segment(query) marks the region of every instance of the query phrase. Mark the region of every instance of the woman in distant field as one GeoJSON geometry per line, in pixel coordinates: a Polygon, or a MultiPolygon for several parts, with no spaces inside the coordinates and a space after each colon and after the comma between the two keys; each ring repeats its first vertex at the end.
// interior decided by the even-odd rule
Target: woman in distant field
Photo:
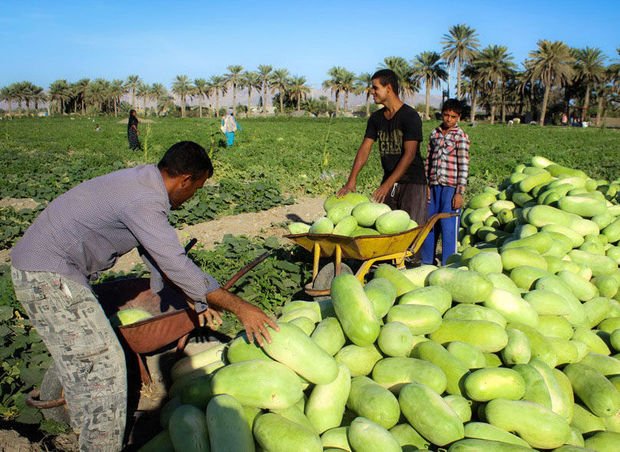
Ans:
{"type": "Polygon", "coordinates": [[[128,126],[128,130],[127,128],[129,146],[132,151],[137,149],[141,149],[141,145],[138,138],[139,132],[137,127],[139,122],[136,114],[136,110],[131,109],[129,113],[128,126]]]}
{"type": "Polygon", "coordinates": [[[237,130],[241,131],[242,129],[240,125],[236,121],[233,110],[229,109],[226,117],[222,120],[221,127],[222,132],[224,133],[227,139],[227,148],[233,145],[235,138],[235,133],[237,130]]]}

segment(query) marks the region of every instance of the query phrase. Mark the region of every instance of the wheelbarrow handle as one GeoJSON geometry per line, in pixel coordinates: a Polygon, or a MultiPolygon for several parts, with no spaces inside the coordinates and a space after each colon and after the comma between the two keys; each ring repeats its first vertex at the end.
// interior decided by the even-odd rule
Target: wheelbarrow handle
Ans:
{"type": "Polygon", "coordinates": [[[196,244],[198,240],[195,238],[193,238],[185,245],[184,250],[185,254],[187,254],[191,249],[196,244]]]}
{"type": "Polygon", "coordinates": [[[230,289],[240,278],[253,268],[264,260],[269,256],[270,252],[267,251],[250,263],[236,273],[222,288],[226,290],[230,289]]]}
{"type": "Polygon", "coordinates": [[[27,406],[39,409],[44,409],[55,408],[61,406],[65,404],[65,398],[62,396],[56,399],[52,400],[40,400],[40,390],[34,389],[28,393],[25,402],[27,406]]]}

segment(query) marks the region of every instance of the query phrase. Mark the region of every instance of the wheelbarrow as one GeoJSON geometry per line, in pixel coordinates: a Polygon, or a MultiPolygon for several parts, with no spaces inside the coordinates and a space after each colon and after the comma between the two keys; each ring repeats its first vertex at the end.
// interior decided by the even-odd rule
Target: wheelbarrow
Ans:
{"type": "MultiPolygon", "coordinates": [[[[190,333],[199,326],[199,316],[194,309],[190,307],[184,295],[180,290],[168,286],[156,296],[144,296],[150,285],[148,278],[133,278],[106,282],[93,286],[93,290],[98,297],[105,312],[108,317],[118,310],[119,306],[125,308],[140,308],[152,313],[153,317],[137,322],[115,328],[122,344],[134,354],[138,364],[141,382],[148,385],[152,382],[144,354],[151,353],[176,343],[176,360],[181,357],[187,344],[190,333]]],[[[65,408],[65,399],[53,362],[42,380],[41,389],[31,390],[26,399],[26,405],[44,410],[44,416],[61,422],[68,422],[68,415],[65,408]],[[42,401],[40,397],[50,398],[42,401]]],[[[222,288],[228,290],[245,274],[268,257],[270,253],[266,252],[236,273],[222,288]]],[[[193,245],[194,241],[186,246],[186,251],[193,245]]]]}
{"type": "Polygon", "coordinates": [[[437,221],[457,215],[453,213],[440,213],[434,215],[424,224],[412,229],[396,234],[373,235],[353,237],[328,234],[315,234],[311,233],[295,234],[289,234],[284,236],[313,253],[313,263],[312,280],[304,286],[305,294],[314,297],[330,296],[330,289],[322,287],[330,281],[320,279],[328,279],[340,274],[344,266],[341,259],[345,258],[363,261],[355,275],[360,282],[364,285],[365,276],[375,262],[380,261],[391,260],[399,268],[403,267],[406,259],[416,253],[437,221]],[[320,276],[319,263],[321,257],[334,257],[333,273],[331,269],[320,276]]]}

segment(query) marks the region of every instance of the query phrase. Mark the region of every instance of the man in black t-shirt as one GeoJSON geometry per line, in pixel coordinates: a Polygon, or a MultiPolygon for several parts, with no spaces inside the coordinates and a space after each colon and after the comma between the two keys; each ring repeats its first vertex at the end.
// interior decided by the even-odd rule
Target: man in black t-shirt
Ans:
{"type": "Polygon", "coordinates": [[[392,70],[384,69],[376,72],[372,78],[372,95],[376,104],[384,104],[383,108],[373,113],[369,119],[363,141],[359,148],[346,184],[339,191],[337,196],[341,197],[351,191],[355,191],[357,176],[367,162],[373,143],[377,141],[384,173],[381,185],[375,191],[371,197],[372,201],[385,203],[393,209],[401,209],[407,211],[412,219],[419,224],[426,222],[427,211],[426,188],[426,180],[423,161],[419,152],[419,146],[423,138],[421,120],[416,110],[402,102],[398,95],[398,78],[392,70]]]}

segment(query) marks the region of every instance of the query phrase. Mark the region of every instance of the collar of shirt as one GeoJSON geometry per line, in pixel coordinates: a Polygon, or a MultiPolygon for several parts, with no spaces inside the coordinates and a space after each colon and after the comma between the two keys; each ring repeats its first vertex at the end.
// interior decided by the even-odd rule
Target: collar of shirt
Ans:
{"type": "MultiPolygon", "coordinates": [[[[454,127],[451,128],[446,132],[446,136],[448,133],[454,133],[458,131],[459,127],[458,122],[454,127]]],[[[437,126],[437,127],[435,130],[435,132],[442,134],[443,130],[442,130],[441,126],[437,126]]]]}

